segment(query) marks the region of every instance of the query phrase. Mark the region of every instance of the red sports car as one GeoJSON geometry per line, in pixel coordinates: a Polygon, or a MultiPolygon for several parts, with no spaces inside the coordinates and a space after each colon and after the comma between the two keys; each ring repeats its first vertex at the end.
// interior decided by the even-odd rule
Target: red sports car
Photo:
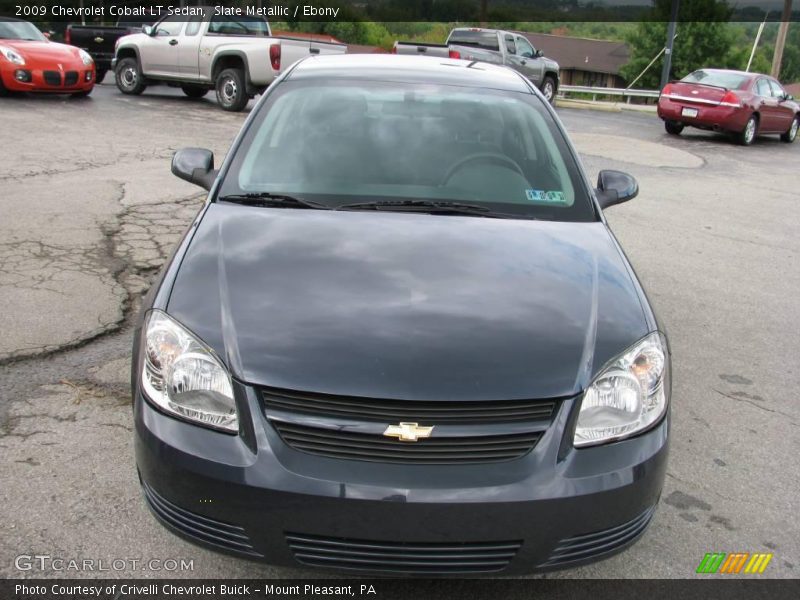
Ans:
{"type": "Polygon", "coordinates": [[[665,121],[666,132],[678,136],[686,126],[731,133],[743,145],[750,145],[758,134],[779,134],[782,140],[790,143],[795,140],[800,124],[800,106],[775,79],[766,75],[729,70],[700,69],[678,81],[667,84],[662,91],[658,103],[658,116],[665,121]]]}
{"type": "Polygon", "coordinates": [[[26,21],[0,16],[0,96],[12,92],[44,92],[68,94],[75,96],[85,96],[92,92],[95,82],[95,65],[90,55],[83,50],[76,47],[49,41],[34,25],[26,21]]]}

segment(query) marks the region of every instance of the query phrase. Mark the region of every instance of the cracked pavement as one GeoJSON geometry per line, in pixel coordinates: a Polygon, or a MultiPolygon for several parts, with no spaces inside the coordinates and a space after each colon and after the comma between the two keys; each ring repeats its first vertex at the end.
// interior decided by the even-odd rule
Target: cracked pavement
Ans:
{"type": "MultiPolygon", "coordinates": [[[[258,577],[320,576],[319,572],[275,568],[215,554],[175,538],[154,521],[141,499],[134,465],[129,387],[130,323],[142,295],[203,202],[202,191],[170,175],[171,152],[186,145],[213,148],[219,165],[245,116],[221,112],[212,100],[190,101],[174,90],[155,88],[136,98],[121,96],[112,85],[103,84],[84,102],[59,97],[2,99],[0,117],[18,131],[0,176],[0,378],[0,450],[3,484],[0,488],[0,576],[258,577]],[[66,558],[192,559],[193,571],[163,573],[130,569],[105,573],[15,570],[14,557],[27,552],[66,558]]],[[[660,507],[647,534],[629,551],[601,563],[548,575],[552,577],[692,577],[705,552],[759,551],[776,553],[764,576],[797,578],[800,567],[800,530],[793,512],[800,489],[795,462],[800,414],[794,391],[800,385],[797,292],[800,287],[798,223],[795,219],[800,142],[788,147],[774,139],[759,140],[752,148],[740,148],[715,135],[687,130],[681,138],[666,137],[660,122],[650,115],[561,109],[560,113],[592,178],[602,167],[629,171],[640,180],[641,197],[608,212],[609,221],[633,263],[669,333],[674,355],[673,427],[670,464],[660,507]]]]}

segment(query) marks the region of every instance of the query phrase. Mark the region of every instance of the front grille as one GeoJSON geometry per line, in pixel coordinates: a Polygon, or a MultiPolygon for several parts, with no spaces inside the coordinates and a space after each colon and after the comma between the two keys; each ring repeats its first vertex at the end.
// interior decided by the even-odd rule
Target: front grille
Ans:
{"type": "Polygon", "coordinates": [[[186,536],[203,543],[234,553],[251,557],[262,557],[263,555],[256,551],[251,544],[248,536],[242,527],[223,522],[193,513],[170,502],[161,496],[145,483],[142,483],[144,494],[150,508],[157,518],[169,527],[174,529],[186,536]]]}
{"type": "Polygon", "coordinates": [[[272,423],[286,444],[297,450],[326,457],[386,463],[423,464],[468,464],[492,462],[516,459],[530,452],[541,437],[542,432],[528,432],[511,434],[461,437],[432,437],[411,443],[389,438],[379,434],[369,434],[313,427],[273,420],[272,423]]]}
{"type": "Polygon", "coordinates": [[[52,86],[61,86],[62,80],[60,71],[44,71],[43,76],[46,84],[52,86]]]}
{"type": "Polygon", "coordinates": [[[514,557],[522,545],[522,541],[445,543],[369,541],[286,533],[286,539],[297,561],[306,565],[334,568],[389,572],[430,574],[445,573],[473,573],[499,571],[505,568],[514,557]]]}
{"type": "Polygon", "coordinates": [[[65,74],[64,85],[67,86],[73,86],[77,84],[78,80],[78,72],[74,71],[70,71],[65,74]]]}
{"type": "Polygon", "coordinates": [[[318,394],[264,388],[262,392],[266,407],[294,412],[330,417],[341,417],[364,421],[375,421],[383,423],[409,421],[440,424],[516,422],[551,419],[557,404],[553,401],[521,400],[476,401],[414,401],[392,400],[318,394]]]}
{"type": "Polygon", "coordinates": [[[589,534],[575,536],[562,540],[546,562],[540,566],[547,567],[566,565],[592,558],[597,558],[605,554],[610,553],[636,540],[646,529],[655,511],[655,505],[634,519],[622,525],[589,534]]]}

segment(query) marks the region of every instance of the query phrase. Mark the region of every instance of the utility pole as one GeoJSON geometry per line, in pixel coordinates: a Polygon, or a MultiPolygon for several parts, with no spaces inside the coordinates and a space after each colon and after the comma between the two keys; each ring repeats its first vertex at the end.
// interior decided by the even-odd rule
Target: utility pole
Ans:
{"type": "Polygon", "coordinates": [[[480,9],[480,24],[482,27],[486,27],[488,20],[488,0],[481,0],[480,9]]]}
{"type": "Polygon", "coordinates": [[[679,0],[672,0],[671,14],[668,29],[664,60],[662,70],[660,90],[669,82],[671,69],[672,60],[673,44],[674,40],[679,7],[679,0]]]}
{"type": "Polygon", "coordinates": [[[771,69],[771,76],[778,79],[780,74],[782,60],[792,9],[792,0],[784,0],[784,6],[776,42],[771,69]]]}
{"type": "Polygon", "coordinates": [[[761,36],[764,28],[766,24],[769,12],[768,11],[765,15],[764,21],[759,26],[757,33],[751,52],[745,71],[748,72],[750,71],[751,64],[761,36]]]}

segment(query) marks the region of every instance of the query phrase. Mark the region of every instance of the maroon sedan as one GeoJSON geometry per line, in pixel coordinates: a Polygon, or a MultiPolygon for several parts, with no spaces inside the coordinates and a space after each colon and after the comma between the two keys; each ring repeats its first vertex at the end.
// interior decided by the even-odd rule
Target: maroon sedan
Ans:
{"type": "Polygon", "coordinates": [[[700,69],[678,81],[667,84],[662,91],[658,103],[658,116],[665,121],[665,129],[669,134],[679,135],[685,126],[731,133],[742,145],[750,145],[758,134],[779,134],[783,141],[791,143],[796,138],[800,121],[800,106],[774,78],[764,75],[730,70],[700,69]]]}

